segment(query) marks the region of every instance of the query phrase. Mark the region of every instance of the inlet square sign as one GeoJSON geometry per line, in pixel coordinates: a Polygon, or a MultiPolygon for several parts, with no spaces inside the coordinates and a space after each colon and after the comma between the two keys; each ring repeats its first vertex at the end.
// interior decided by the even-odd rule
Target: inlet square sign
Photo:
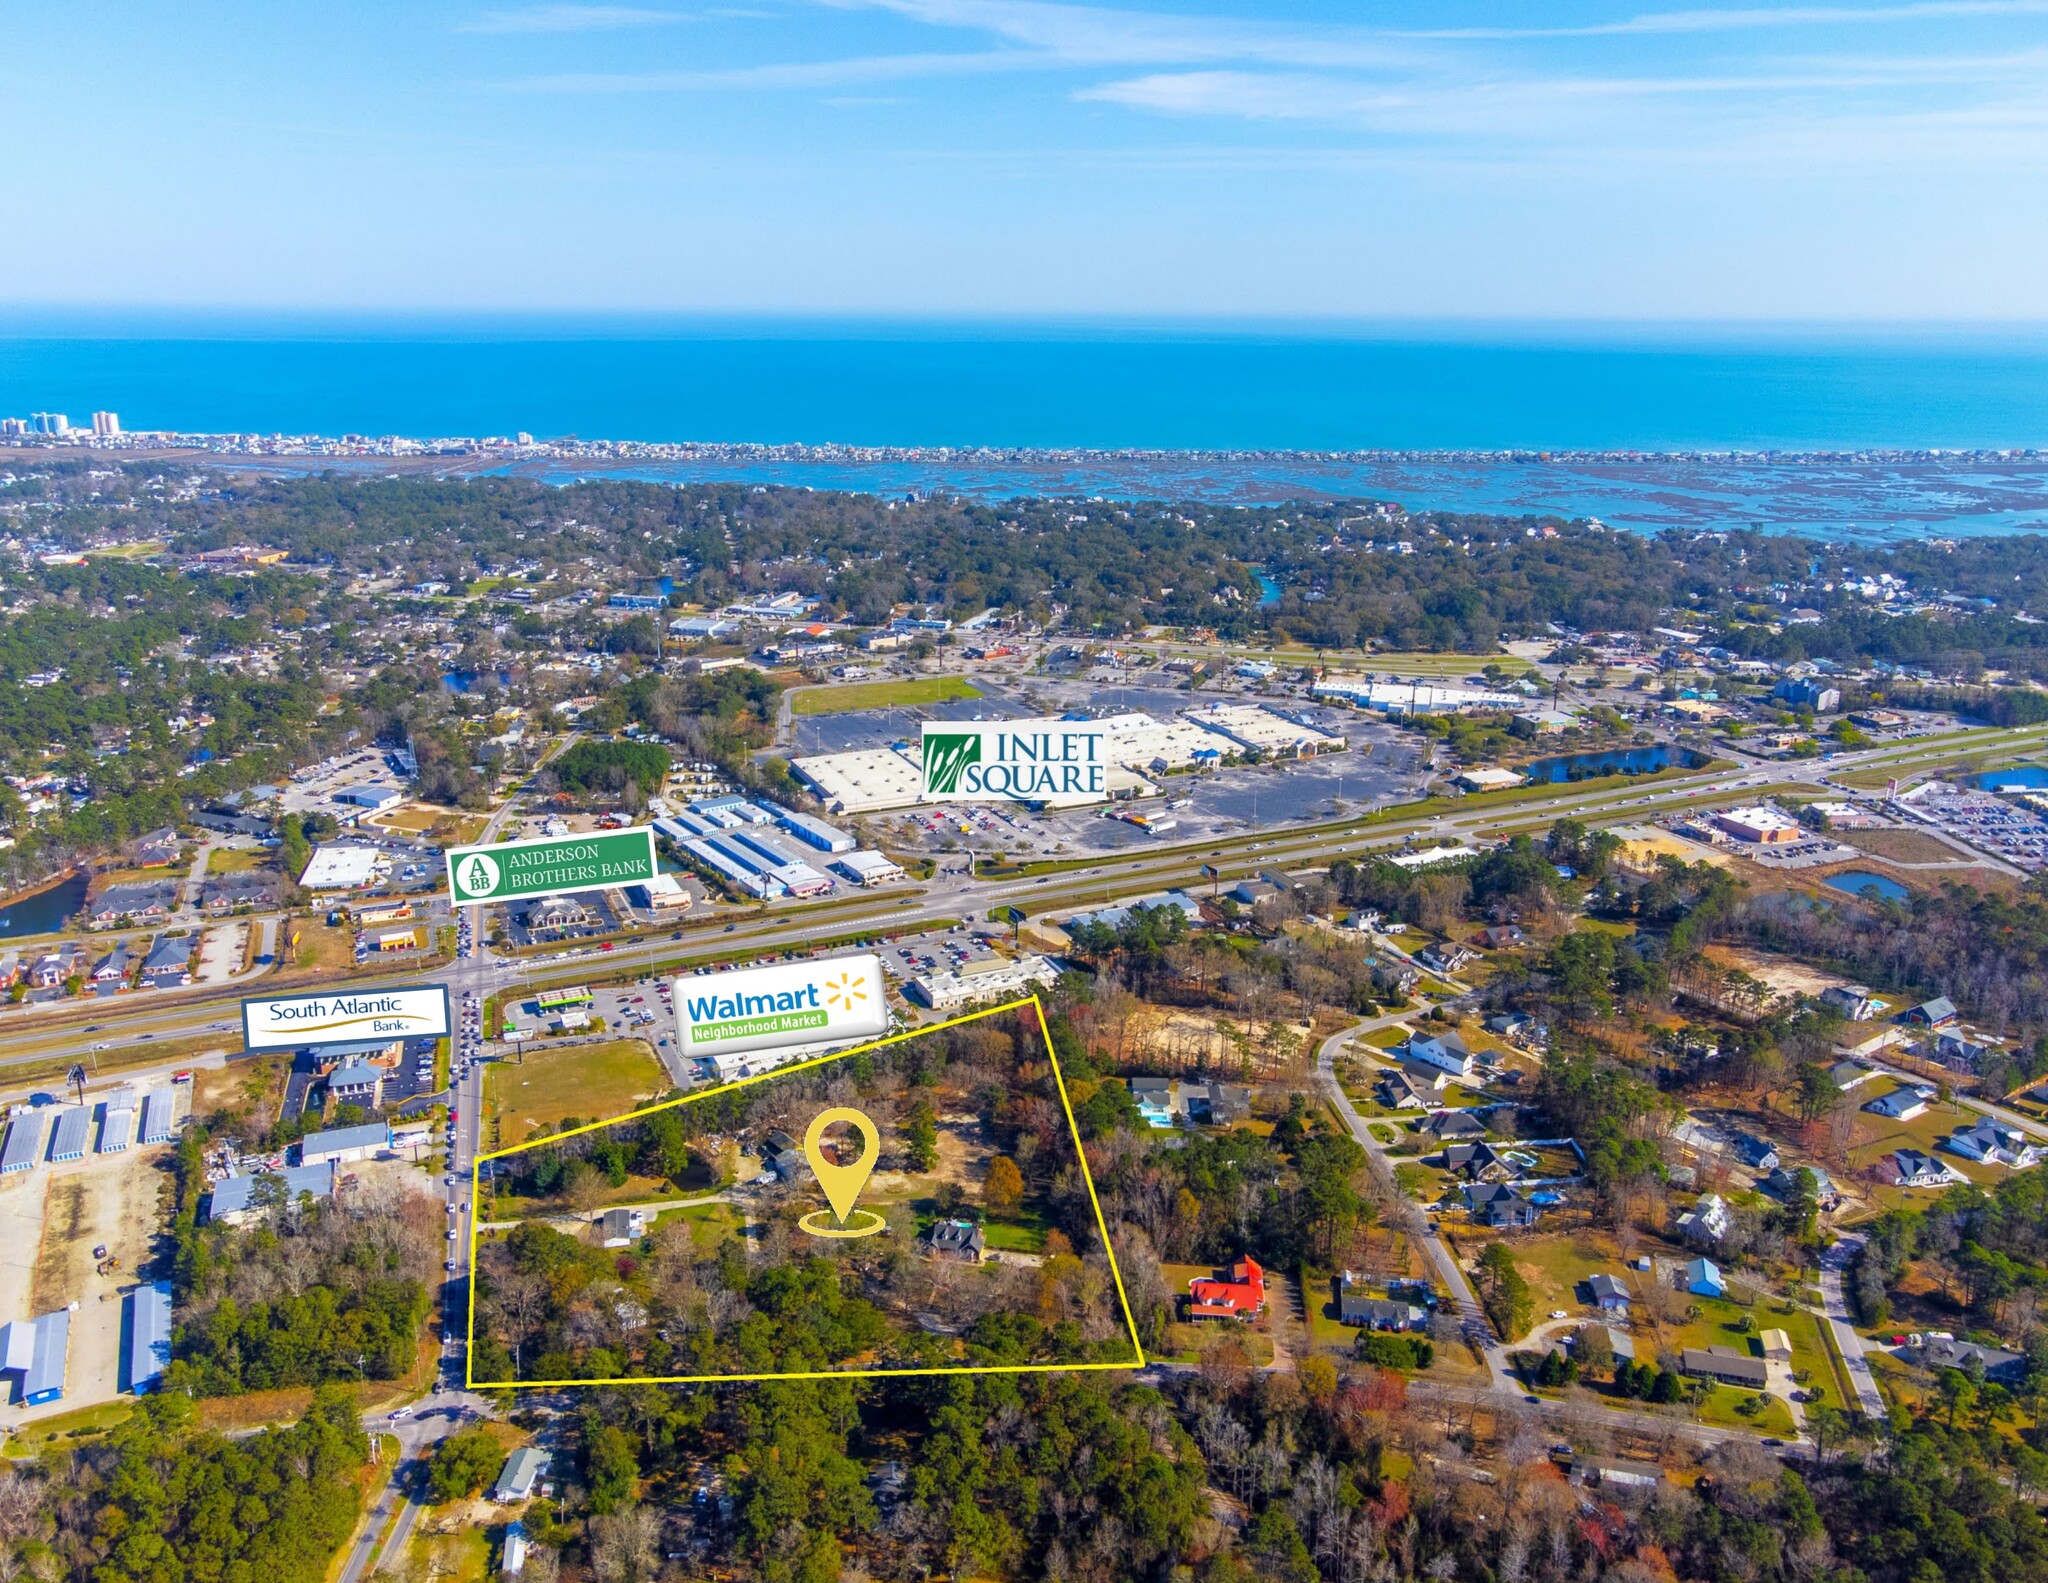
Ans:
{"type": "Polygon", "coordinates": [[[585,890],[651,881],[658,872],[653,829],[640,828],[454,848],[446,852],[450,900],[458,906],[537,898],[585,890]]]}
{"type": "Polygon", "coordinates": [[[712,1057],[777,1047],[879,1037],[887,1031],[888,1018],[879,956],[867,954],[677,978],[674,985],[674,1001],[685,1058],[712,1057]]]}
{"type": "Polygon", "coordinates": [[[923,801],[1008,801],[1061,804],[1104,800],[1107,796],[1105,730],[1099,722],[1048,719],[987,722],[927,721],[922,728],[923,801]]]}
{"type": "Polygon", "coordinates": [[[449,994],[443,986],[431,985],[371,990],[303,994],[245,1000],[242,1005],[246,1049],[251,1052],[289,1050],[332,1044],[446,1036],[450,1034],[449,994]]]}

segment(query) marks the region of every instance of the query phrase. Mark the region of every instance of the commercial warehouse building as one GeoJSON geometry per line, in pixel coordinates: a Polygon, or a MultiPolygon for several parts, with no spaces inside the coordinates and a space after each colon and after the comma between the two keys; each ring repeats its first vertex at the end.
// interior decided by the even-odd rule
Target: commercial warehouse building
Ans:
{"type": "Polygon", "coordinates": [[[802,757],[791,760],[791,770],[800,782],[809,787],[830,811],[839,814],[856,814],[912,806],[921,799],[923,770],[905,747],[851,751],[802,757]]]}
{"type": "Polygon", "coordinates": [[[75,1161],[86,1157],[92,1111],[84,1105],[64,1108],[58,1112],[50,1156],[53,1162],[75,1161]]]}
{"type": "Polygon", "coordinates": [[[363,784],[344,788],[334,794],[334,801],[371,812],[380,812],[404,802],[404,794],[400,789],[381,784],[363,784]]]}
{"type": "Polygon", "coordinates": [[[326,1130],[307,1135],[299,1143],[301,1166],[354,1163],[374,1158],[391,1146],[391,1131],[387,1123],[375,1122],[326,1130]]]}
{"type": "Polygon", "coordinates": [[[60,1400],[65,1392],[71,1311],[60,1309],[31,1320],[16,1320],[0,1326],[0,1372],[16,1372],[22,1376],[21,1402],[32,1407],[60,1400]]]}
{"type": "Polygon", "coordinates": [[[140,1285],[128,1294],[128,1338],[126,1350],[126,1388],[137,1394],[144,1394],[157,1383],[170,1362],[173,1319],[171,1288],[163,1282],[140,1285]]]}
{"type": "Polygon", "coordinates": [[[381,854],[373,847],[335,844],[324,844],[316,848],[309,862],[298,878],[298,883],[310,890],[338,890],[358,888],[370,884],[377,877],[381,854]]]}
{"type": "Polygon", "coordinates": [[[40,1110],[27,1110],[18,1113],[11,1122],[4,1146],[0,1146],[0,1175],[30,1171],[40,1163],[45,1132],[44,1120],[40,1110]]]}
{"type": "Polygon", "coordinates": [[[869,850],[853,850],[845,853],[836,859],[833,866],[855,883],[864,887],[870,887],[903,879],[906,874],[902,867],[882,853],[869,850]]]}
{"type": "Polygon", "coordinates": [[[294,1202],[304,1193],[318,1199],[331,1197],[336,1179],[336,1168],[332,1163],[293,1167],[274,1173],[262,1173],[226,1178],[214,1184],[210,1193],[208,1219],[236,1225],[258,1213],[257,1186],[269,1176],[281,1180],[285,1202],[294,1202]]]}
{"type": "Polygon", "coordinates": [[[858,845],[853,836],[828,823],[801,812],[774,805],[773,809],[778,825],[793,837],[809,846],[828,853],[835,854],[851,851],[858,845]]]}
{"type": "Polygon", "coordinates": [[[694,897],[673,874],[659,873],[648,882],[628,888],[628,896],[635,906],[657,914],[665,914],[683,911],[693,905],[694,897]]]}
{"type": "Polygon", "coordinates": [[[1140,771],[1163,772],[1176,769],[1214,766],[1233,749],[1231,743],[1219,741],[1216,734],[1182,718],[1164,722],[1147,713],[1135,711],[1102,717],[1097,723],[1105,729],[1104,754],[1111,763],[1140,771]]]}
{"type": "Polygon", "coordinates": [[[1312,696],[1340,700],[1394,716],[1464,712],[1468,710],[1520,710],[1525,704],[1525,698],[1486,690],[1423,682],[1370,682],[1360,679],[1331,679],[1312,685],[1312,696]]]}
{"type": "Polygon", "coordinates": [[[139,1142],[144,1145],[168,1141],[172,1135],[175,1110],[175,1097],[171,1090],[158,1089],[146,1095],[143,1104],[139,1142]]]}
{"type": "Polygon", "coordinates": [[[1247,750],[1269,756],[1305,756],[1342,749],[1346,746],[1344,738],[1262,706],[1218,703],[1200,710],[1187,710],[1182,718],[1247,750]]]}
{"type": "Polygon", "coordinates": [[[124,1093],[111,1098],[103,1105],[98,1150],[101,1154],[125,1152],[135,1137],[135,1111],[132,1096],[124,1093]]]}

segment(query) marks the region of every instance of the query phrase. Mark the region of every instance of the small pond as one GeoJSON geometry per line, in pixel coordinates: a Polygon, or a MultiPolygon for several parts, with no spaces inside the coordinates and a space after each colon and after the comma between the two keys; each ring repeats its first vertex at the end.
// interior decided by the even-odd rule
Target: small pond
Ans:
{"type": "Polygon", "coordinates": [[[1874,898],[1904,903],[1911,893],[1904,885],[1889,877],[1865,871],[1849,871],[1830,876],[1824,881],[1828,887],[1848,895],[1874,898]]]}
{"type": "Polygon", "coordinates": [[[58,932],[64,929],[68,920],[85,905],[89,884],[86,874],[77,873],[59,884],[0,908],[0,935],[23,936],[58,932]]]}
{"type": "Polygon", "coordinates": [[[1993,790],[2018,789],[2033,791],[2048,789],[2048,767],[2032,764],[2028,764],[1987,772],[1976,777],[1975,784],[1980,789],[1993,790]]]}
{"type": "Polygon", "coordinates": [[[1670,744],[1646,746],[1560,755],[1534,761],[1518,768],[1534,783],[1561,783],[1620,774],[1645,774],[1676,766],[1693,767],[1704,761],[1690,750],[1670,744]]]}

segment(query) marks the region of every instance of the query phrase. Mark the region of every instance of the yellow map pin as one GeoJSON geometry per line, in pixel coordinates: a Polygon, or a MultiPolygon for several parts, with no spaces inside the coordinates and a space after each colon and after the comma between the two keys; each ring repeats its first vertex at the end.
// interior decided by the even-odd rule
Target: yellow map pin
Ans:
{"type": "Polygon", "coordinates": [[[839,1222],[846,1222],[877,1161],[879,1153],[879,1134],[871,1118],[858,1110],[847,1107],[834,1107],[818,1114],[808,1128],[804,1143],[804,1151],[839,1222]],[[826,1155],[821,1146],[824,1129],[838,1122],[847,1123],[862,1137],[864,1148],[861,1158],[853,1165],[840,1165],[826,1155]]]}

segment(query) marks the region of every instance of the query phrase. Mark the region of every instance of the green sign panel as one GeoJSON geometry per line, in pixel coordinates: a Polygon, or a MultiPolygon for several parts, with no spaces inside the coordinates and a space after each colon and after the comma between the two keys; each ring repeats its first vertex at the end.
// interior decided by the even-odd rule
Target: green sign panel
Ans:
{"type": "Polygon", "coordinates": [[[641,828],[455,848],[447,852],[450,901],[459,906],[540,897],[649,881],[658,873],[653,830],[641,828]]]}

